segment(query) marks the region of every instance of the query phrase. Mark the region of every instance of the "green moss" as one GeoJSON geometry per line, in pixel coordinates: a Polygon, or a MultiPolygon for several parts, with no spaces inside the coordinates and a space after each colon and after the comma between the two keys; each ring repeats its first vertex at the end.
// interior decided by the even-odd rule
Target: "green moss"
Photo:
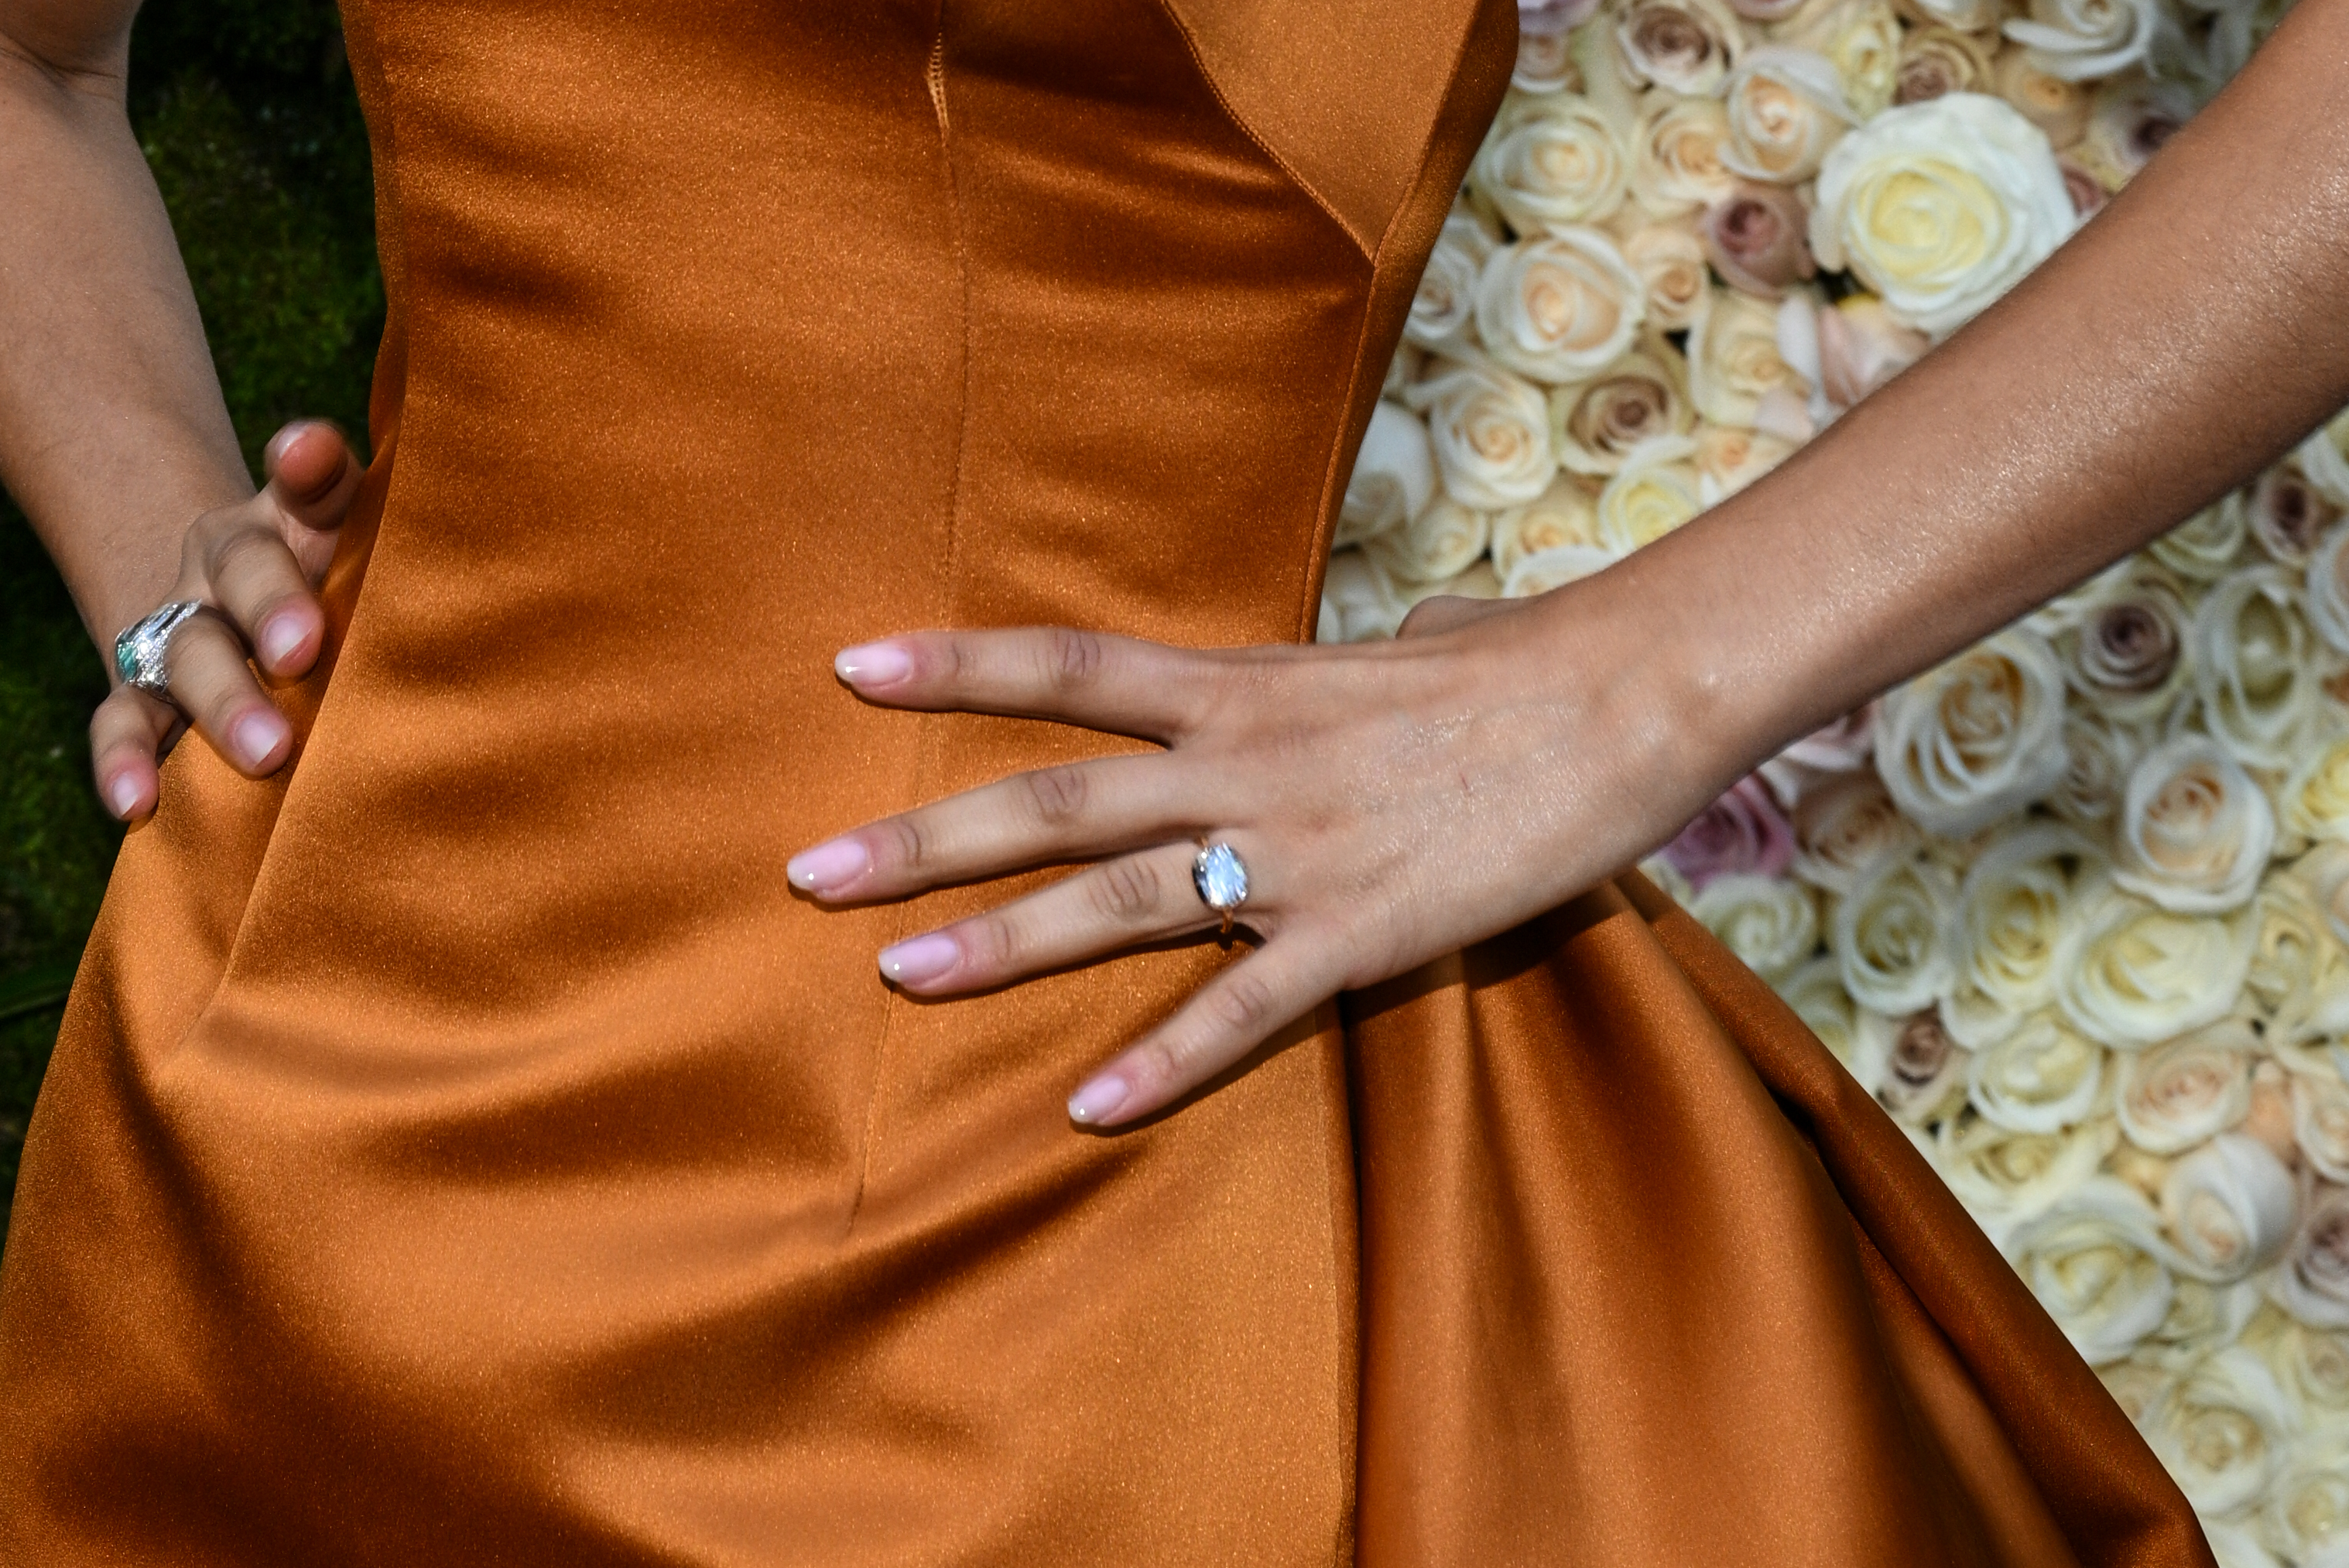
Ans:
{"type": "MultiPolygon", "coordinates": [[[[374,251],[367,150],[330,0],[154,0],[140,15],[133,43],[131,116],[181,242],[231,413],[251,462],[278,425],[297,415],[327,415],[358,434],[384,302],[374,251]]],[[[86,718],[106,689],[102,670],[60,583],[20,515],[0,500],[0,1218],[12,1193],[23,1131],[62,1013],[56,998],[86,942],[120,836],[89,790],[86,718]]]]}

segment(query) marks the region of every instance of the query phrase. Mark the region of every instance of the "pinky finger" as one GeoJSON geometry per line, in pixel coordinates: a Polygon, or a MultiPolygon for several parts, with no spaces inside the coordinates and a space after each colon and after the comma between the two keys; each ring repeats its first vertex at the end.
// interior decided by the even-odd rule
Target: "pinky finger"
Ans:
{"type": "Polygon", "coordinates": [[[94,778],[101,799],[117,819],[133,822],[154,810],[160,792],[157,761],[181,721],[176,710],[125,686],[108,696],[94,712],[89,730],[94,778]]]}
{"type": "Polygon", "coordinates": [[[1164,1023],[1088,1079],[1069,1100],[1070,1119],[1086,1127],[1113,1127],[1160,1109],[1242,1059],[1278,1030],[1301,1016],[1341,986],[1345,971],[1341,956],[1326,938],[1292,927],[1262,949],[1220,973],[1164,1023]]]}

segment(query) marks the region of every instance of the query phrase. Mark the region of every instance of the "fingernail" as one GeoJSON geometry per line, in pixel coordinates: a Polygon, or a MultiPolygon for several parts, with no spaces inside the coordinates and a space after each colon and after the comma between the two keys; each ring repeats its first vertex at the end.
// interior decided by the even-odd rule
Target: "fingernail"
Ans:
{"type": "Polygon", "coordinates": [[[273,667],[281,665],[291,656],[305,638],[306,631],[293,614],[281,614],[265,620],[258,634],[257,640],[264,663],[273,667]]]}
{"type": "Polygon", "coordinates": [[[1081,1124],[1098,1125],[1122,1107],[1130,1096],[1131,1090],[1126,1081],[1116,1074],[1109,1072],[1086,1083],[1068,1101],[1068,1114],[1072,1120],[1081,1124]]]}
{"type": "Polygon", "coordinates": [[[140,800],[142,790],[138,781],[128,774],[115,776],[107,788],[107,795],[114,813],[119,819],[129,820],[140,800]]]}
{"type": "Polygon", "coordinates": [[[232,745],[248,766],[259,766],[283,740],[287,732],[282,718],[273,710],[258,710],[247,714],[233,722],[231,731],[232,745]]]}
{"type": "Polygon", "coordinates": [[[851,647],[835,655],[835,672],[841,679],[862,689],[884,686],[902,681],[912,673],[911,656],[900,646],[885,641],[851,647]]]}
{"type": "Polygon", "coordinates": [[[959,946],[950,936],[933,933],[886,948],[879,954],[880,968],[892,979],[903,984],[917,985],[947,973],[960,960],[959,946]]]}
{"type": "Polygon", "coordinates": [[[787,877],[792,884],[806,891],[823,894],[840,888],[870,870],[870,854],[860,842],[848,837],[823,843],[792,858],[787,864],[787,877]]]}

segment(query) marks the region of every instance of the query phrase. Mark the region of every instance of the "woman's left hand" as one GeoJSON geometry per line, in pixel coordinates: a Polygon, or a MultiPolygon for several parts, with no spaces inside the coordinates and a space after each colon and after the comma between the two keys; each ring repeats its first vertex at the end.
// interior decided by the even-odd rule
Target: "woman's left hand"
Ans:
{"type": "Polygon", "coordinates": [[[1260,943],[1077,1089],[1069,1114],[1084,1125],[1115,1126],[1175,1100],[1340,990],[1371,985],[1518,923],[1593,885],[1666,839],[1724,784],[1719,742],[1698,743],[1652,676],[1653,637],[1630,635],[1594,578],[1498,614],[1434,603],[1410,629],[1444,628],[1388,644],[1196,651],[1068,628],[913,633],[843,651],[835,668],[860,697],[890,707],[1027,716],[1145,738],[1165,748],[1026,772],[872,824],[800,853],[787,871],[792,884],[826,902],[873,902],[1058,861],[1097,861],[1046,889],[884,950],[881,970],[907,991],[930,997],[978,990],[1221,923],[1194,888],[1191,865],[1202,841],[1230,843],[1249,878],[1239,921],[1260,943]]]}

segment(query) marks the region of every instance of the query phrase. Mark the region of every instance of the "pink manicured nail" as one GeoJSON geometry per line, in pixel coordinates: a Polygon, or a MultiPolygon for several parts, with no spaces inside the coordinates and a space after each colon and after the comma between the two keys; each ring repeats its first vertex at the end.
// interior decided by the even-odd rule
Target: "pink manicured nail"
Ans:
{"type": "Polygon", "coordinates": [[[906,678],[912,672],[912,658],[904,649],[886,641],[847,648],[835,656],[835,672],[841,679],[857,687],[867,689],[893,685],[906,678]]]}
{"type": "Polygon", "coordinates": [[[954,967],[961,956],[958,945],[950,936],[934,933],[908,940],[884,950],[879,955],[880,968],[892,979],[905,985],[917,985],[935,978],[954,967]]]}
{"type": "Polygon", "coordinates": [[[256,710],[238,718],[231,727],[231,745],[248,766],[259,766],[281,742],[287,732],[283,719],[273,710],[256,710]]]}
{"type": "Polygon", "coordinates": [[[787,863],[787,877],[792,885],[820,894],[829,894],[865,873],[871,867],[870,855],[862,843],[849,837],[825,842],[801,853],[787,863]]]}
{"type": "Polygon", "coordinates": [[[257,639],[264,663],[273,667],[280,665],[295,651],[306,636],[306,630],[293,614],[282,614],[269,618],[260,629],[257,639]]]}
{"type": "Polygon", "coordinates": [[[119,819],[128,820],[140,802],[142,791],[139,782],[127,773],[114,777],[108,786],[107,793],[114,813],[119,819]]]}
{"type": "Polygon", "coordinates": [[[1122,1107],[1132,1092],[1123,1078],[1110,1072],[1089,1081],[1071,1097],[1068,1103],[1068,1114],[1072,1120],[1081,1124],[1098,1125],[1122,1107]]]}

